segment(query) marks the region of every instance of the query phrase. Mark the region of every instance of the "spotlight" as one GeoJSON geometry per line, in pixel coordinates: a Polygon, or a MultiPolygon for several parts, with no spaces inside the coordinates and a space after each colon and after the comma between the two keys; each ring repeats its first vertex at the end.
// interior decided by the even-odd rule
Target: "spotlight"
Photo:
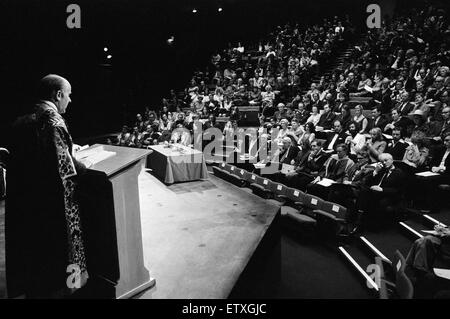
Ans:
{"type": "Polygon", "coordinates": [[[174,36],[171,36],[168,40],[167,38],[167,43],[168,45],[172,45],[174,41],[174,36]]]}
{"type": "Polygon", "coordinates": [[[105,52],[109,51],[108,50],[107,46],[106,48],[105,46],[103,50],[105,51],[103,52],[105,52]]]}
{"type": "Polygon", "coordinates": [[[107,59],[111,59],[112,57],[112,55],[108,55],[107,58],[107,59]]]}
{"type": "Polygon", "coordinates": [[[197,9],[194,8],[192,11],[192,13],[197,13],[197,9]]]}
{"type": "Polygon", "coordinates": [[[218,8],[218,12],[222,12],[224,10],[222,8],[218,8]]]}

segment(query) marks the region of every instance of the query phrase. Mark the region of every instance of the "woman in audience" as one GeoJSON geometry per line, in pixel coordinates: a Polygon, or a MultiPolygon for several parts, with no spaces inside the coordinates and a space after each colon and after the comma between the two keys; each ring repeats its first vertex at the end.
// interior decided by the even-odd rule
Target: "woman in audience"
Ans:
{"type": "Polygon", "coordinates": [[[321,116],[318,110],[318,107],[316,106],[312,106],[312,110],[311,114],[307,120],[306,122],[309,123],[309,122],[316,126],[320,119],[320,115],[321,116]]]}
{"type": "Polygon", "coordinates": [[[207,107],[205,105],[202,110],[200,115],[200,119],[208,119],[210,115],[210,114],[207,107]]]}
{"type": "Polygon", "coordinates": [[[343,106],[341,114],[336,117],[336,120],[339,120],[342,126],[343,130],[347,130],[349,127],[349,125],[352,121],[350,108],[348,105],[344,105],[346,106],[343,106]]]}
{"type": "Polygon", "coordinates": [[[310,143],[315,140],[315,127],[313,123],[311,122],[307,122],[304,127],[304,132],[303,134],[299,136],[298,141],[297,140],[299,147],[301,147],[302,148],[305,143],[310,143]]]}
{"type": "Polygon", "coordinates": [[[366,117],[365,117],[363,113],[363,109],[362,105],[356,105],[354,111],[355,109],[355,114],[353,118],[353,121],[358,124],[359,133],[363,134],[367,132],[366,131],[368,125],[368,121],[366,117]]]}

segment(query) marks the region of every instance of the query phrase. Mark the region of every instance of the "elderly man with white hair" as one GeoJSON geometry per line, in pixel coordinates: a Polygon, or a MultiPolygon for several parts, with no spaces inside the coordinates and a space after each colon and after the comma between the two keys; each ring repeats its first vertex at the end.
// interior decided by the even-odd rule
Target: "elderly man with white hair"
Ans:
{"type": "Polygon", "coordinates": [[[401,204],[402,194],[404,190],[405,176],[403,172],[398,168],[394,166],[394,161],[392,155],[388,153],[381,153],[378,158],[379,162],[375,166],[373,173],[367,177],[365,186],[362,190],[358,199],[358,206],[365,214],[369,226],[377,226],[385,222],[392,217],[399,205],[401,204]]]}

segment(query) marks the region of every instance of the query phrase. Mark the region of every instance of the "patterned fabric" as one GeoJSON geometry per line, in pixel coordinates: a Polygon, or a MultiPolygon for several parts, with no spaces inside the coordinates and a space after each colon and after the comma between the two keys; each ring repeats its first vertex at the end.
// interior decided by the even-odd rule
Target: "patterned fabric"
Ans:
{"type": "Polygon", "coordinates": [[[80,218],[80,208],[74,196],[75,188],[75,182],[70,178],[77,175],[74,162],[71,153],[72,141],[67,129],[66,123],[54,106],[48,103],[45,103],[38,106],[37,115],[42,121],[43,129],[47,129],[53,131],[54,142],[56,149],[58,164],[58,172],[61,179],[64,190],[64,198],[65,214],[67,227],[68,255],[67,266],[74,264],[80,268],[80,287],[84,285],[88,278],[82,228],[80,218]]]}

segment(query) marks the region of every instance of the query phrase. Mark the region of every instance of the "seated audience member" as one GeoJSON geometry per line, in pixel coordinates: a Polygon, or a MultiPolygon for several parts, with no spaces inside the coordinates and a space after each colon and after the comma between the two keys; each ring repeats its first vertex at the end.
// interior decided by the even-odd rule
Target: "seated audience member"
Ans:
{"type": "Polygon", "coordinates": [[[371,137],[367,139],[366,144],[364,147],[367,151],[370,157],[372,163],[378,162],[378,158],[380,154],[384,153],[386,147],[386,143],[383,139],[382,133],[380,128],[374,128],[370,130],[370,133],[371,137]]]}
{"type": "Polygon", "coordinates": [[[277,106],[278,109],[274,114],[275,121],[278,123],[279,122],[283,119],[286,119],[286,109],[284,104],[283,103],[279,103],[277,106]]]}
{"type": "Polygon", "coordinates": [[[406,116],[411,113],[414,108],[414,103],[413,105],[410,101],[410,94],[406,91],[401,94],[401,100],[394,108],[398,111],[401,116],[406,116]]]}
{"type": "Polygon", "coordinates": [[[444,136],[444,147],[436,152],[435,161],[432,163],[435,164],[431,167],[432,172],[438,173],[440,174],[439,183],[444,184],[450,184],[450,131],[444,136]]]}
{"type": "Polygon", "coordinates": [[[321,115],[318,110],[318,107],[316,106],[312,106],[312,110],[311,113],[306,122],[307,123],[311,122],[314,126],[316,126],[320,119],[321,115]]]}
{"type": "Polygon", "coordinates": [[[331,110],[329,105],[325,103],[324,107],[324,111],[320,116],[320,118],[316,126],[319,126],[326,130],[328,130],[332,128],[334,121],[336,117],[336,114],[331,110]]]}
{"type": "Polygon", "coordinates": [[[180,123],[176,127],[172,132],[171,139],[172,143],[177,143],[182,145],[187,146],[192,143],[191,142],[191,135],[189,131],[184,125],[180,123]]]}
{"type": "Polygon", "coordinates": [[[310,114],[306,109],[303,102],[299,102],[297,108],[298,109],[294,111],[294,116],[297,121],[302,125],[304,125],[307,121],[310,115],[310,114]]]}
{"type": "Polygon", "coordinates": [[[439,291],[450,290],[450,281],[436,275],[433,268],[450,268],[450,230],[442,225],[436,225],[434,228],[436,235],[428,235],[416,240],[411,247],[406,258],[407,272],[414,284],[415,294],[415,298],[434,298],[439,291]]]}
{"type": "Polygon", "coordinates": [[[293,146],[291,138],[290,138],[286,136],[281,139],[281,140],[279,144],[279,149],[275,152],[274,153],[271,158],[270,161],[275,162],[277,162],[281,164],[285,163],[286,164],[290,164],[292,160],[296,157],[299,151],[298,147],[293,146]]]}
{"type": "Polygon", "coordinates": [[[337,203],[347,207],[348,211],[347,221],[356,222],[358,217],[357,214],[357,209],[356,205],[357,199],[362,188],[366,183],[367,177],[373,172],[374,168],[370,163],[370,159],[367,152],[361,149],[357,154],[357,159],[355,163],[348,171],[347,178],[340,184],[337,183],[330,186],[328,197],[329,201],[337,203]]]}
{"type": "Polygon", "coordinates": [[[154,145],[158,144],[158,140],[160,136],[158,131],[156,130],[155,130],[153,125],[147,125],[146,130],[142,135],[142,141],[141,143],[143,147],[148,147],[146,146],[154,145]]]}
{"type": "Polygon", "coordinates": [[[402,138],[402,131],[400,127],[395,127],[392,131],[392,141],[389,142],[386,147],[385,152],[391,154],[393,157],[394,161],[402,161],[406,150],[409,145],[402,138]]]}
{"type": "Polygon", "coordinates": [[[297,168],[294,173],[286,175],[286,183],[288,186],[296,188],[305,191],[307,185],[317,177],[325,162],[330,155],[323,151],[321,141],[315,140],[311,142],[311,150],[305,164],[302,166],[297,168]]]}
{"type": "Polygon", "coordinates": [[[359,133],[355,122],[350,122],[349,126],[348,127],[348,133],[351,135],[346,137],[345,143],[350,146],[350,155],[352,159],[355,158],[357,153],[361,151],[364,147],[366,142],[366,138],[365,135],[359,133]]]}
{"type": "Polygon", "coordinates": [[[366,183],[361,190],[358,200],[358,207],[364,212],[363,219],[365,219],[366,226],[378,226],[383,223],[388,221],[388,219],[394,217],[393,215],[398,207],[401,203],[405,178],[403,172],[398,168],[394,164],[392,155],[387,153],[383,153],[379,155],[379,161],[376,165],[372,174],[367,176],[366,183]]]}
{"type": "Polygon", "coordinates": [[[185,124],[185,113],[183,112],[177,114],[177,118],[173,125],[174,128],[178,127],[180,124],[184,126],[185,124]]]}
{"type": "Polygon", "coordinates": [[[333,154],[332,156],[328,158],[324,165],[324,169],[319,172],[319,174],[311,183],[307,185],[307,193],[313,194],[327,200],[329,191],[328,187],[323,186],[317,183],[324,178],[332,180],[337,183],[342,183],[348,179],[349,172],[350,168],[355,164],[348,156],[348,149],[347,145],[343,144],[339,144],[336,149],[337,154],[333,154]]]}
{"type": "Polygon", "coordinates": [[[346,102],[346,97],[345,93],[341,92],[337,94],[337,98],[338,98],[337,102],[333,110],[336,113],[342,113],[344,108],[349,107],[347,103],[346,102]]]}
{"type": "Polygon", "coordinates": [[[449,132],[450,134],[450,107],[446,107],[442,109],[442,116],[443,120],[439,130],[439,136],[434,137],[433,139],[438,142],[443,141],[445,134],[446,136],[449,132]]]}
{"type": "Polygon", "coordinates": [[[412,126],[415,124],[408,117],[404,117],[399,114],[398,110],[394,109],[391,112],[391,117],[392,121],[386,124],[385,128],[384,129],[384,133],[391,135],[394,128],[399,128],[403,137],[407,137],[407,133],[411,131],[412,131],[412,126]]]}
{"type": "Polygon", "coordinates": [[[313,123],[309,122],[305,124],[304,129],[305,127],[303,134],[299,136],[297,143],[299,147],[302,147],[304,143],[311,143],[314,139],[315,141],[315,127],[313,123]]]}
{"type": "Polygon", "coordinates": [[[298,147],[298,141],[301,135],[302,136],[304,132],[304,131],[296,119],[294,117],[291,122],[291,127],[286,135],[294,138],[295,142],[295,143],[298,147]]]}
{"type": "Polygon", "coordinates": [[[117,140],[117,145],[122,146],[126,146],[129,144],[129,140],[131,136],[130,132],[129,134],[129,130],[128,126],[124,125],[122,128],[122,132],[118,135],[117,140]]]}
{"type": "Polygon", "coordinates": [[[426,138],[424,134],[418,134],[413,136],[411,140],[411,144],[406,148],[402,162],[408,165],[404,168],[408,168],[408,172],[412,174],[422,171],[427,170],[427,165],[429,164],[430,156],[430,148],[429,143],[426,138]]]}
{"type": "Polygon", "coordinates": [[[256,105],[261,105],[262,101],[262,98],[260,88],[254,86],[249,94],[249,105],[253,106],[256,105]]]}
{"type": "Polygon", "coordinates": [[[169,120],[167,115],[166,114],[162,114],[160,121],[159,130],[160,132],[169,131],[171,130],[172,124],[169,120]]]}
{"type": "Polygon", "coordinates": [[[328,152],[335,152],[338,144],[345,144],[346,139],[349,135],[344,131],[340,122],[341,121],[334,121],[334,133],[329,134],[326,142],[324,146],[324,150],[328,152]]]}
{"type": "Polygon", "coordinates": [[[205,106],[204,106],[201,111],[200,116],[201,119],[208,119],[210,115],[210,113],[207,107],[205,106]]]}
{"type": "Polygon", "coordinates": [[[372,109],[371,114],[372,118],[369,120],[368,124],[368,128],[369,130],[373,128],[377,127],[384,131],[385,126],[388,124],[388,120],[385,115],[384,116],[381,112],[382,110],[380,106],[379,106],[372,109]]]}
{"type": "Polygon", "coordinates": [[[363,107],[360,105],[356,105],[354,109],[355,110],[355,114],[353,118],[353,121],[358,124],[359,133],[363,134],[367,132],[368,121],[366,117],[364,116],[363,111],[363,107]]]}
{"type": "Polygon", "coordinates": [[[145,124],[141,114],[137,114],[136,117],[136,122],[135,122],[133,127],[137,127],[140,133],[141,132],[145,129],[145,124]]]}
{"type": "MultiPolygon", "coordinates": [[[[354,121],[352,120],[350,108],[348,105],[346,105],[341,109],[341,113],[336,117],[336,120],[339,120],[341,123],[344,130],[346,130],[349,128],[349,124],[354,121]]],[[[356,123],[355,124],[356,126],[356,123]]]]}
{"type": "Polygon", "coordinates": [[[127,146],[131,147],[135,147],[139,148],[143,145],[141,143],[142,135],[140,132],[138,127],[137,126],[133,128],[133,132],[131,135],[127,146]]]}

